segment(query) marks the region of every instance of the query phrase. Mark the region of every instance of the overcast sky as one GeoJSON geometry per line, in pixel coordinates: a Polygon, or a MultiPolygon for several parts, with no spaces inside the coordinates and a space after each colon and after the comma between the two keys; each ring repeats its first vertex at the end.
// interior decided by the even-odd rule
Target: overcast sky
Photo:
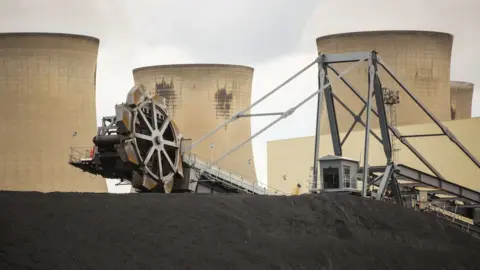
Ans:
{"type": "MultiPolygon", "coordinates": [[[[64,32],[96,36],[101,40],[97,79],[97,118],[113,114],[114,104],[124,101],[126,93],[133,84],[132,68],[149,65],[205,62],[248,65],[255,68],[252,101],[257,99],[311,61],[316,57],[315,37],[341,32],[375,30],[430,30],[448,32],[454,35],[454,40],[451,79],[474,82],[478,91],[474,92],[473,116],[480,116],[480,71],[478,67],[480,42],[480,1],[476,0],[245,0],[238,1],[218,0],[85,0],[81,1],[63,0],[0,0],[0,32],[34,31],[39,32],[64,32]]],[[[314,135],[315,101],[313,100],[290,117],[254,140],[254,152],[258,179],[266,183],[266,141],[277,139],[314,135]]],[[[263,104],[258,106],[253,112],[284,111],[316,89],[315,67],[263,104]]],[[[255,118],[252,122],[252,134],[274,119],[262,119],[255,118]]]]}

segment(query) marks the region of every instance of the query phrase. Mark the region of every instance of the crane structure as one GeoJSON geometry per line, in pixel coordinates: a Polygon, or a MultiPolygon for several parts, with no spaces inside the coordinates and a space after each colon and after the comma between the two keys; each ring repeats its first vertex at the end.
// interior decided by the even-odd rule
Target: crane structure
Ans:
{"type": "MultiPolygon", "coordinates": [[[[438,169],[432,164],[409,142],[407,138],[418,137],[445,136],[461,150],[469,159],[472,163],[463,166],[474,166],[480,170],[480,162],[455,136],[452,132],[433,115],[408,89],[394,74],[375,51],[344,54],[320,54],[319,67],[319,82],[320,88],[326,91],[319,93],[317,114],[317,120],[321,119],[323,93],[324,94],[332,140],[335,156],[342,158],[342,146],[348,138],[349,132],[341,140],[338,130],[336,114],[336,105],[340,105],[350,113],[354,121],[351,129],[359,122],[365,129],[365,134],[363,166],[358,169],[358,174],[362,175],[361,195],[379,200],[391,200],[406,207],[419,204],[421,209],[435,211],[447,207],[456,209],[480,209],[480,192],[464,187],[444,178],[438,169]],[[395,120],[396,114],[394,106],[399,103],[398,92],[384,88],[377,71],[382,67],[390,79],[397,83],[399,87],[437,126],[442,133],[428,134],[402,135],[397,128],[395,120]],[[358,114],[354,112],[333,92],[327,76],[327,70],[332,71],[336,76],[340,74],[333,65],[337,63],[360,62],[368,61],[367,75],[368,79],[368,94],[366,99],[361,96],[357,88],[343,77],[339,78],[359,99],[365,105],[358,114]],[[392,137],[394,137],[407,148],[429,169],[431,173],[417,170],[405,164],[399,164],[395,158],[392,137]],[[386,162],[384,166],[369,166],[369,151],[370,137],[375,138],[383,146],[386,162]],[[370,127],[372,120],[372,113],[377,117],[381,134],[377,135],[370,127]],[[365,124],[360,117],[365,111],[367,115],[365,124]],[[373,98],[377,109],[372,108],[373,98]],[[390,113],[390,120],[386,117],[390,113]]],[[[318,176],[324,173],[318,171],[319,162],[320,134],[320,124],[318,120],[315,145],[314,168],[312,183],[312,192],[323,190],[328,191],[323,187],[317,187],[318,176]]],[[[472,214],[474,220],[480,221],[479,217],[472,214]]],[[[448,158],[447,152],[444,158],[448,158]]]]}

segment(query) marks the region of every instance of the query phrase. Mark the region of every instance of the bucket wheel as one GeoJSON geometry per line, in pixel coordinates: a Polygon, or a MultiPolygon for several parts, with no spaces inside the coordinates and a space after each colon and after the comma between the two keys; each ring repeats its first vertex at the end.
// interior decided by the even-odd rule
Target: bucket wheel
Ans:
{"type": "Polygon", "coordinates": [[[146,91],[143,85],[136,85],[130,91],[127,97],[127,104],[117,105],[117,124],[120,130],[127,134],[125,142],[126,159],[137,164],[139,169],[135,171],[132,177],[132,185],[135,189],[143,191],[153,190],[163,192],[170,192],[172,188],[174,180],[176,176],[183,176],[180,148],[181,137],[173,121],[166,113],[166,107],[159,96],[149,96],[146,91]]]}

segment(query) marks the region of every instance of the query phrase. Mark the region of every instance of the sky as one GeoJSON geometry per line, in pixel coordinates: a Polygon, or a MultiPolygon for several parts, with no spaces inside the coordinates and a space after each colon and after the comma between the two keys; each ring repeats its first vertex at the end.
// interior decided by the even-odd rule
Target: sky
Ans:
{"type": "MultiPolygon", "coordinates": [[[[95,36],[101,40],[99,52],[97,78],[97,118],[113,114],[115,104],[123,102],[129,89],[133,85],[132,68],[149,65],[192,63],[217,63],[247,65],[255,68],[252,95],[252,101],[256,100],[312,61],[317,56],[315,39],[320,36],[344,32],[378,30],[427,30],[447,32],[454,35],[451,69],[451,80],[469,81],[476,85],[473,101],[472,116],[480,116],[480,70],[476,67],[480,60],[478,49],[480,45],[480,1],[473,0],[261,0],[224,1],[220,0],[85,0],[81,1],[63,0],[0,0],[0,32],[62,32],[95,36]]],[[[316,103],[314,98],[290,116],[253,140],[254,154],[258,182],[267,182],[266,141],[314,135],[316,103]]],[[[285,111],[317,89],[316,68],[314,66],[282,90],[253,109],[254,113],[285,111]]],[[[252,118],[252,135],[275,118],[252,118]]]]}

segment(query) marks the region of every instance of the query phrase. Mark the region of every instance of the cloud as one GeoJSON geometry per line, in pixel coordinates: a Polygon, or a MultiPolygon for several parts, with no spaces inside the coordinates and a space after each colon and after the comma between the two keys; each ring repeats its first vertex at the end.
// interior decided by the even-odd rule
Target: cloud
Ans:
{"type": "Polygon", "coordinates": [[[23,32],[27,31],[40,32],[65,32],[75,34],[83,34],[101,37],[104,42],[111,37],[118,37],[121,31],[129,32],[131,23],[126,19],[126,13],[117,5],[107,5],[115,2],[112,0],[99,1],[89,0],[82,1],[38,0],[3,0],[0,4],[0,14],[1,18],[0,31],[15,32],[23,32]]]}
{"type": "MultiPolygon", "coordinates": [[[[214,0],[196,1],[164,1],[159,4],[153,4],[136,13],[141,14],[143,24],[139,27],[148,33],[145,38],[149,45],[172,45],[182,50],[190,52],[198,56],[198,60],[204,62],[222,62],[240,64],[248,64],[259,63],[267,59],[287,53],[294,48],[301,34],[304,20],[317,4],[317,0],[309,0],[297,1],[294,6],[290,0],[267,0],[259,1],[253,0],[233,1],[214,0]]],[[[138,5],[134,2],[130,2],[132,6],[138,5]]]]}

